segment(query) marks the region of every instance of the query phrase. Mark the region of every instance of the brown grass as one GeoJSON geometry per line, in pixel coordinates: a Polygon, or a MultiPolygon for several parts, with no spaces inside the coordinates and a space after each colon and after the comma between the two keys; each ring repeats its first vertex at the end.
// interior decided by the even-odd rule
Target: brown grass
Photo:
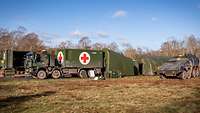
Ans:
{"type": "Polygon", "coordinates": [[[4,113],[8,112],[41,113],[39,112],[52,113],[67,113],[72,112],[107,113],[127,113],[184,113],[200,113],[200,78],[198,78],[187,80],[180,80],[176,79],[162,80],[155,76],[137,76],[135,77],[129,77],[117,79],[113,79],[98,81],[91,80],[73,79],[61,79],[55,80],[51,79],[45,80],[30,80],[26,79],[6,80],[0,80],[0,112],[4,113]]]}

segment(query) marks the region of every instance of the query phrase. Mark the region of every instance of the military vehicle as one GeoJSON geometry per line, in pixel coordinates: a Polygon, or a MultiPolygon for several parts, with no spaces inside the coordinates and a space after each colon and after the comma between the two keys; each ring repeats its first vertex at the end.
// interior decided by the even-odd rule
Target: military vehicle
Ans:
{"type": "Polygon", "coordinates": [[[7,51],[2,51],[1,54],[1,59],[0,57],[1,64],[0,62],[1,66],[1,74],[5,75],[5,76],[9,75],[11,76],[17,74],[23,74],[25,73],[25,69],[24,65],[25,57],[28,52],[29,51],[19,51],[5,50],[7,51]]]}
{"type": "Polygon", "coordinates": [[[169,59],[168,62],[164,63],[161,67],[160,65],[159,72],[161,80],[162,79],[170,77],[176,77],[182,79],[190,79],[191,77],[195,77],[199,76],[199,57],[198,59],[195,55],[189,54],[185,54],[187,55],[180,55],[176,57],[169,59]]]}
{"type": "Polygon", "coordinates": [[[63,76],[70,77],[73,75],[78,75],[82,78],[93,78],[97,76],[104,77],[102,78],[117,77],[121,77],[127,75],[132,75],[136,74],[137,70],[137,62],[132,60],[132,59],[127,58],[121,54],[108,50],[110,49],[97,50],[75,49],[52,49],[48,51],[44,51],[40,54],[38,54],[31,52],[27,53],[26,58],[25,66],[26,70],[26,72],[30,73],[40,79],[44,79],[48,77],[51,77],[56,79],[59,78],[63,76]]]}

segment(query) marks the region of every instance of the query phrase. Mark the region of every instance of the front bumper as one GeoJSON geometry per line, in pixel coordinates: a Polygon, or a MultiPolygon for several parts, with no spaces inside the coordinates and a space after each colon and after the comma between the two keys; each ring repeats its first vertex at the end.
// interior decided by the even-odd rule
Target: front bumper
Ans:
{"type": "Polygon", "coordinates": [[[179,74],[180,72],[181,71],[173,70],[160,70],[159,73],[160,74],[167,76],[175,76],[179,74]]]}

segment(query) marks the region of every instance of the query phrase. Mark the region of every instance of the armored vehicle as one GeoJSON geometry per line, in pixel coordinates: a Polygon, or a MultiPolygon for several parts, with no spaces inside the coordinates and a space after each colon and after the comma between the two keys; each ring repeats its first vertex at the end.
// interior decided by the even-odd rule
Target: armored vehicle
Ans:
{"type": "Polygon", "coordinates": [[[185,54],[187,55],[180,55],[176,57],[170,59],[159,68],[159,74],[161,79],[166,78],[171,76],[176,77],[182,79],[191,79],[189,78],[199,76],[199,57],[198,59],[195,55],[189,54],[185,54]]]}
{"type": "Polygon", "coordinates": [[[37,54],[32,52],[26,54],[26,62],[25,64],[26,72],[30,73],[40,79],[44,79],[48,77],[51,77],[56,79],[61,77],[63,76],[70,77],[73,75],[78,75],[82,78],[93,78],[97,76],[104,77],[104,78],[115,77],[121,77],[127,75],[133,75],[136,70],[137,63],[131,59],[127,58],[121,54],[111,51],[107,49],[99,50],[98,50],[76,49],[50,49],[52,50],[42,52],[41,54],[37,54]]]}

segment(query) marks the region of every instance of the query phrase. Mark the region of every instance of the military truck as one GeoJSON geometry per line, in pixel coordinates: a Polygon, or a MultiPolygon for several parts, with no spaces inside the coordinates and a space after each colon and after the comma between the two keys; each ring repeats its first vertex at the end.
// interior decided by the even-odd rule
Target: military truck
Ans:
{"type": "Polygon", "coordinates": [[[190,79],[191,77],[195,77],[199,76],[199,58],[194,55],[190,54],[185,54],[187,55],[180,55],[176,57],[169,59],[168,62],[164,63],[161,67],[160,65],[159,72],[161,80],[162,79],[170,77],[176,77],[182,79],[190,79]]]}
{"type": "Polygon", "coordinates": [[[2,75],[3,74],[5,76],[9,75],[11,76],[17,74],[23,74],[25,73],[25,69],[24,65],[25,57],[28,52],[29,51],[20,51],[4,50],[6,51],[2,51],[1,54],[1,60],[0,58],[1,64],[0,62],[1,66],[0,70],[2,75]]]}
{"type": "Polygon", "coordinates": [[[31,52],[27,53],[26,58],[25,69],[26,67],[26,72],[30,73],[40,79],[44,79],[48,77],[51,77],[56,79],[61,77],[63,76],[67,77],[71,77],[73,75],[77,75],[81,77],[82,78],[93,78],[97,76],[104,77],[102,78],[117,77],[121,77],[127,75],[132,75],[136,74],[137,65],[136,61],[134,61],[131,59],[127,58],[121,54],[108,50],[110,49],[97,50],[75,49],[52,49],[48,51],[44,51],[40,54],[38,54],[31,52]]]}

